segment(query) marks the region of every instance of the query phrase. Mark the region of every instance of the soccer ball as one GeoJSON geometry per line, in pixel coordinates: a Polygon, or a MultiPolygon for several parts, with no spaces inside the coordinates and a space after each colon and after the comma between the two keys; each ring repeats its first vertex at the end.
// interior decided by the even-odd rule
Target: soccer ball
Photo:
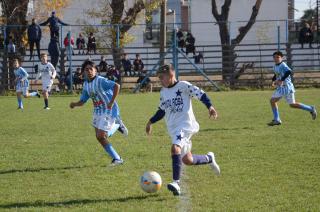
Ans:
{"type": "Polygon", "coordinates": [[[141,188],[146,192],[149,193],[154,193],[160,190],[162,184],[162,180],[160,175],[157,172],[153,171],[147,171],[141,176],[140,181],[141,188]]]}

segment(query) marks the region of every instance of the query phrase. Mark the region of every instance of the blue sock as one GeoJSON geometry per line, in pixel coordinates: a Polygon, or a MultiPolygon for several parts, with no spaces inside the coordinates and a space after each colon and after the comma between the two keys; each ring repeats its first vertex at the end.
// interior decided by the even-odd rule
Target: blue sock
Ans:
{"type": "Polygon", "coordinates": [[[313,107],[312,107],[308,105],[302,104],[304,103],[299,103],[300,107],[300,109],[305,110],[311,112],[313,111],[313,107]]]}
{"type": "Polygon", "coordinates": [[[181,154],[177,155],[172,155],[172,163],[173,175],[173,179],[174,181],[178,181],[180,180],[181,170],[182,165],[181,154]]]}
{"type": "Polygon", "coordinates": [[[120,158],[120,157],[113,147],[112,146],[110,142],[109,144],[105,145],[104,148],[105,150],[109,155],[112,159],[116,159],[119,160],[120,158]]]}
{"type": "Polygon", "coordinates": [[[279,121],[280,121],[280,119],[279,112],[277,107],[273,108],[275,107],[272,107],[273,117],[274,115],[274,120],[279,121]]]}
{"type": "Polygon", "coordinates": [[[193,159],[193,164],[196,165],[208,164],[209,163],[209,159],[207,155],[192,155],[193,159]]]}
{"type": "Polygon", "coordinates": [[[23,108],[23,106],[22,99],[19,98],[17,99],[18,103],[18,107],[23,108]]]}
{"type": "Polygon", "coordinates": [[[29,94],[31,95],[29,96],[37,96],[37,92],[33,92],[29,94]]]}

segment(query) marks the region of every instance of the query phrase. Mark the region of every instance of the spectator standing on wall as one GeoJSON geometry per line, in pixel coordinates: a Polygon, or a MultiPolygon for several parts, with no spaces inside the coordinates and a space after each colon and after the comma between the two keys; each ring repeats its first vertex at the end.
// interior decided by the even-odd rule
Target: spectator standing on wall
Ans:
{"type": "Polygon", "coordinates": [[[36,47],[39,60],[40,60],[40,41],[42,36],[42,32],[40,26],[38,24],[37,25],[35,20],[33,17],[31,25],[30,24],[27,31],[28,35],[28,40],[30,48],[30,61],[33,57],[33,54],[34,44],[36,44],[36,47]]]}

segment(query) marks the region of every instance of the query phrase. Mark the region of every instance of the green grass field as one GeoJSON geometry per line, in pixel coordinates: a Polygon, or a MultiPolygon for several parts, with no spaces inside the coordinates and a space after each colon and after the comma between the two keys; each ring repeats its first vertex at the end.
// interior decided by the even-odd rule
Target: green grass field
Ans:
{"type": "MultiPolygon", "coordinates": [[[[290,109],[283,100],[280,104],[280,114],[284,125],[275,127],[267,127],[266,123],[273,118],[268,101],[272,91],[239,91],[232,92],[209,93],[219,113],[219,119],[215,121],[209,120],[206,108],[199,102],[193,101],[194,110],[200,126],[200,132],[193,137],[193,152],[200,154],[214,151],[223,175],[216,177],[208,166],[185,167],[182,181],[183,196],[175,197],[167,191],[166,184],[171,181],[170,139],[167,134],[165,124],[161,121],[153,126],[153,137],[146,136],[144,129],[147,121],[157,108],[159,93],[147,94],[121,94],[118,99],[123,119],[129,130],[128,139],[118,133],[110,139],[125,161],[125,165],[112,168],[108,167],[110,160],[96,140],[91,125],[91,102],[80,108],[73,110],[68,109],[69,102],[79,97],[52,97],[50,101],[51,111],[43,111],[43,99],[24,99],[25,111],[16,111],[16,97],[0,97],[0,210],[59,211],[71,210],[82,211],[249,211],[320,211],[320,118],[314,122],[306,111],[290,109]],[[151,195],[143,192],[139,185],[139,178],[145,170],[156,170],[162,177],[164,185],[158,193],[151,195]]],[[[320,89],[297,90],[296,96],[297,100],[320,107],[320,89]]]]}

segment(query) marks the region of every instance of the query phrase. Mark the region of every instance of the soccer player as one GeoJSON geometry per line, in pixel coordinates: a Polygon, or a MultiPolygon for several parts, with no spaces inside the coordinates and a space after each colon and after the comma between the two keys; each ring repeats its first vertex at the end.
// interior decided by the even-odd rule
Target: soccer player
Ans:
{"type": "Polygon", "coordinates": [[[210,152],[205,155],[196,155],[191,153],[191,145],[192,147],[191,136],[199,131],[199,125],[196,120],[193,112],[191,100],[195,98],[201,101],[208,109],[210,118],[216,119],[218,115],[210,100],[204,91],[186,81],[178,81],[175,76],[174,67],[170,64],[166,64],[161,66],[157,73],[163,87],[160,93],[160,104],[158,110],[155,114],[149,121],[146,126],[146,133],[150,136],[152,129],[152,124],[153,124],[165,117],[167,128],[172,141],[171,151],[173,175],[173,182],[168,184],[167,187],[174,195],[180,195],[180,179],[182,162],[187,165],[196,165],[209,164],[218,176],[220,173],[220,169],[218,164],[216,163],[214,153],[210,152]]]}
{"type": "Polygon", "coordinates": [[[36,79],[37,81],[41,76],[42,82],[42,93],[44,100],[45,105],[44,108],[46,110],[50,110],[49,105],[48,99],[51,88],[53,84],[53,80],[55,79],[56,75],[56,71],[53,65],[49,62],[48,63],[47,55],[46,53],[42,53],[40,54],[41,62],[37,65],[36,66],[36,71],[38,71],[38,73],[36,79]]]}
{"type": "Polygon", "coordinates": [[[272,96],[270,101],[272,109],[273,115],[273,119],[268,125],[270,126],[281,125],[281,121],[278,109],[277,103],[283,96],[289,105],[293,108],[300,109],[310,112],[313,120],[315,120],[317,116],[317,112],[315,107],[296,102],[294,93],[295,89],[291,79],[292,71],[284,61],[283,63],[283,55],[281,51],[277,51],[273,53],[273,57],[275,64],[273,68],[274,74],[272,81],[272,86],[276,88],[272,96]]]}
{"type": "Polygon", "coordinates": [[[23,109],[22,94],[25,98],[29,97],[38,96],[40,99],[40,96],[38,92],[34,92],[30,93],[28,92],[29,84],[28,78],[28,74],[25,69],[20,66],[20,62],[19,59],[14,59],[14,64],[13,62],[14,67],[14,71],[15,79],[16,90],[18,105],[18,109],[24,110],[23,109]]]}
{"type": "Polygon", "coordinates": [[[114,134],[118,130],[121,123],[117,123],[119,122],[120,111],[118,105],[115,100],[118,94],[120,89],[120,85],[114,82],[102,77],[97,75],[97,69],[95,63],[87,59],[82,65],[82,70],[84,71],[86,80],[83,85],[83,89],[82,94],[79,101],[70,103],[70,108],[82,106],[86,103],[89,98],[91,98],[94,106],[93,117],[93,122],[92,124],[95,129],[96,137],[109,156],[112,158],[111,165],[119,165],[124,163],[122,159],[113,147],[108,138],[114,134]]]}

